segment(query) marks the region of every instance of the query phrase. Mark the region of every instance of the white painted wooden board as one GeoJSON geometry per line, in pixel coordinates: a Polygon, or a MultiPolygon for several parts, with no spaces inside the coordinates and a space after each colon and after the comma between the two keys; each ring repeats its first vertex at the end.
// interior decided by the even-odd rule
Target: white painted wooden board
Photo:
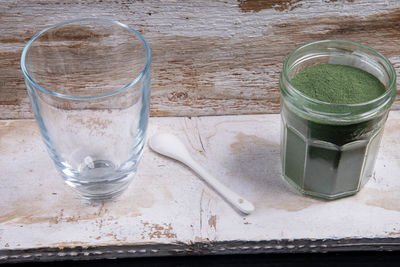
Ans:
{"type": "Polygon", "coordinates": [[[158,155],[146,147],[138,173],[126,192],[118,199],[101,204],[90,203],[82,199],[64,183],[50,160],[40,136],[34,120],[0,120],[0,261],[12,261],[77,258],[92,258],[184,254],[247,253],[252,252],[333,250],[342,247],[361,246],[365,249],[383,249],[389,244],[391,249],[400,249],[400,153],[400,111],[391,111],[385,130],[374,176],[361,192],[354,196],[334,201],[324,201],[303,196],[298,193],[281,179],[279,142],[280,138],[280,119],[278,114],[202,117],[179,117],[150,118],[149,135],[159,131],[175,133],[186,141],[195,158],[221,181],[254,203],[257,211],[247,217],[237,213],[185,166],[177,162],[158,155]],[[314,244],[312,240],[321,240],[314,244]]]}

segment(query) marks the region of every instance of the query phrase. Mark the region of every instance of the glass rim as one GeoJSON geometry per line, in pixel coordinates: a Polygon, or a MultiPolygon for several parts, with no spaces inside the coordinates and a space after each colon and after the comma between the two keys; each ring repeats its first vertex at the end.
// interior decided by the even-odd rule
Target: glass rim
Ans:
{"type": "Polygon", "coordinates": [[[47,27],[43,29],[34,35],[25,45],[21,55],[20,64],[21,69],[24,76],[27,80],[37,88],[43,92],[56,97],[71,100],[83,100],[96,99],[110,96],[118,94],[125,91],[129,88],[134,85],[143,78],[145,74],[149,71],[151,62],[151,52],[149,44],[141,34],[130,26],[114,20],[102,18],[80,18],[78,19],[68,20],[47,27]],[[142,71],[130,82],[122,87],[109,92],[103,94],[83,96],[77,96],[59,93],[48,89],[42,86],[31,77],[27,71],[25,59],[29,49],[34,41],[47,31],[54,28],[68,24],[83,21],[100,21],[109,23],[117,25],[122,27],[128,30],[138,37],[143,42],[147,54],[147,58],[146,63],[142,71]]]}
{"type": "Polygon", "coordinates": [[[283,69],[282,74],[287,82],[290,88],[288,88],[290,92],[294,93],[304,99],[314,104],[324,105],[328,105],[332,107],[336,107],[340,108],[347,107],[360,107],[367,106],[376,102],[380,102],[389,97],[389,95],[393,94],[393,91],[396,85],[396,73],[394,68],[390,61],[382,54],[374,49],[365,45],[358,43],[350,41],[345,40],[325,39],[327,40],[321,40],[308,43],[294,49],[286,58],[283,65],[283,69]],[[386,92],[378,97],[368,101],[359,103],[351,104],[343,104],[326,102],[306,95],[297,89],[292,84],[288,76],[289,66],[289,59],[297,53],[305,48],[322,43],[336,43],[347,44],[360,47],[369,51],[376,55],[384,61],[389,69],[389,81],[386,92]]]}

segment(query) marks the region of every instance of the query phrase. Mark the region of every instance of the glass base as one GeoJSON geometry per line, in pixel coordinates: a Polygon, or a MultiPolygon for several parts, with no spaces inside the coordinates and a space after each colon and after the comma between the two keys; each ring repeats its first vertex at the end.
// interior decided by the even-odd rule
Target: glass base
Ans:
{"type": "Polygon", "coordinates": [[[115,166],[112,162],[105,160],[94,160],[96,161],[91,161],[81,168],[81,171],[78,177],[74,176],[74,177],[62,174],[64,181],[76,191],[80,195],[85,199],[94,200],[104,200],[113,199],[119,196],[128,186],[136,172],[136,168],[128,172],[123,172],[116,170],[115,166]]]}
{"type": "Polygon", "coordinates": [[[128,186],[131,180],[132,180],[130,176],[132,176],[135,174],[131,174],[124,177],[117,179],[113,179],[112,181],[97,183],[99,182],[87,182],[83,183],[63,177],[66,183],[71,187],[82,197],[86,199],[93,200],[106,200],[113,199],[117,197],[123,193],[123,192],[128,186]]]}

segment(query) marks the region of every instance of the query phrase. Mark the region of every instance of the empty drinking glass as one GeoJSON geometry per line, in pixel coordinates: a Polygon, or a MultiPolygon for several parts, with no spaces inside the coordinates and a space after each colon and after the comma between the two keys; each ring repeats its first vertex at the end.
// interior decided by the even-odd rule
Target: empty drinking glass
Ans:
{"type": "Polygon", "coordinates": [[[84,197],[90,199],[108,199],[119,195],[128,185],[135,173],[143,150],[149,114],[150,90],[150,69],[151,55],[149,46],[146,41],[137,31],[119,22],[103,19],[81,19],[65,22],[48,27],[37,34],[29,41],[22,52],[21,65],[34,114],[38,123],[41,133],[50,155],[65,181],[69,185],[84,197]]]}

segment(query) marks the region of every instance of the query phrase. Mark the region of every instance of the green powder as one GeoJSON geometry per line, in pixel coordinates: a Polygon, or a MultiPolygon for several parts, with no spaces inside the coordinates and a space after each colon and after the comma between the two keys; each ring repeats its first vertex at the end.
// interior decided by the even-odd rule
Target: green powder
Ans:
{"type": "Polygon", "coordinates": [[[374,99],[382,95],[385,91],[385,86],[373,75],[358,68],[344,65],[332,64],[319,64],[305,69],[298,73],[291,81],[292,85],[298,90],[307,95],[313,98],[326,102],[338,104],[353,104],[366,102],[374,99]]]}
{"type": "MultiPolygon", "coordinates": [[[[339,125],[316,121],[311,120],[301,117],[286,104],[290,101],[282,101],[281,110],[284,125],[282,133],[282,173],[286,180],[297,188],[303,193],[324,198],[333,199],[353,194],[358,191],[361,185],[365,184],[372,175],[384,123],[386,119],[387,112],[375,118],[351,124],[339,125]]],[[[385,91],[384,85],[375,77],[369,73],[355,67],[331,64],[322,64],[307,68],[298,73],[291,81],[292,85],[304,94],[325,102],[340,104],[352,104],[365,102],[381,96],[385,91]]],[[[336,111],[339,107],[331,107],[336,111]]]]}

